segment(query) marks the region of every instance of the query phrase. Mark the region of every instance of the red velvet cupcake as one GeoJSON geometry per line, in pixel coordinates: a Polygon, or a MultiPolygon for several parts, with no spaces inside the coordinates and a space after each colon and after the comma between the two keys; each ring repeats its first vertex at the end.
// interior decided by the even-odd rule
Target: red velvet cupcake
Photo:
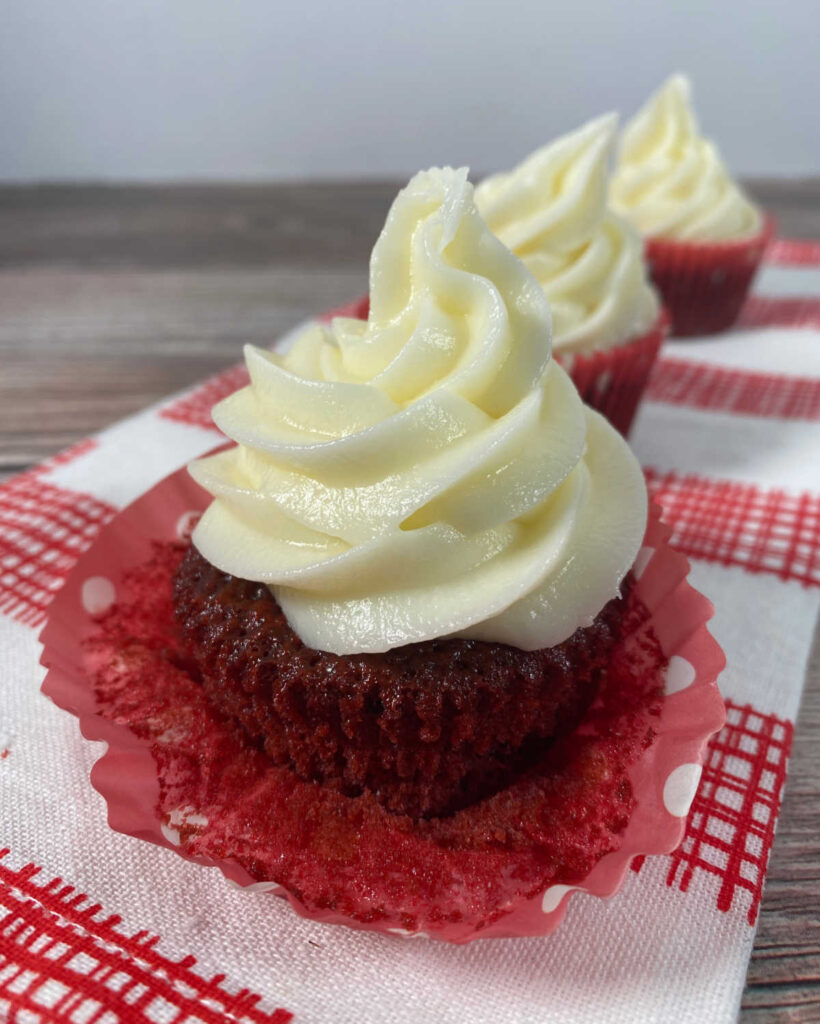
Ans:
{"type": "Polygon", "coordinates": [[[722,704],[714,681],[723,664],[722,654],[704,627],[712,606],[686,584],[687,560],[670,549],[653,507],[614,645],[595,700],[577,727],[545,746],[544,756],[491,796],[440,818],[415,819],[387,810],[371,789],[352,797],[333,785],[303,781],[293,769],[275,765],[241,725],[217,709],[204,688],[192,650],[175,620],[174,578],[191,545],[178,538],[208,499],[181,469],[117,516],[79,562],[53,602],[43,635],[44,693],[80,718],[84,736],[105,741],[106,752],[92,769],[92,783],[106,800],[111,827],[201,864],[217,866],[234,885],[286,897],[296,912],[314,920],[461,943],[483,937],[548,934],[559,925],[574,890],[606,897],[618,890],[634,855],[670,851],[678,843],[706,737],[722,723],[722,704]],[[103,579],[111,607],[86,597],[103,579]]]}
{"type": "Polygon", "coordinates": [[[81,716],[85,734],[107,739],[111,753],[94,771],[115,827],[163,843],[202,863],[216,864],[234,881],[283,893],[300,912],[318,919],[460,941],[488,935],[545,933],[557,925],[568,886],[611,894],[634,853],[669,849],[678,839],[704,737],[721,723],[713,682],[720,658],[704,629],[707,605],[685,585],[686,562],[668,551],[656,512],[647,521],[647,495],[640,468],[617,430],[583,404],[565,371],[550,356],[550,312],[542,287],[479,218],[464,170],[420,173],[398,197],[372,255],[369,318],[308,327],[284,357],[248,347],[249,385],[214,408],[217,425],[236,443],[192,464],[190,474],[214,499],[177,473],[120,516],[78,566],[44,635],[48,693],[81,716]],[[95,621],[73,621],[88,575],[111,574],[115,604],[95,621]],[[673,654],[686,661],[691,693],[665,697],[665,676],[673,654]],[[173,535],[203,508],[190,543],[173,535]]]}
{"type": "Polygon", "coordinates": [[[491,229],[529,268],[544,289],[552,310],[554,358],[569,372],[585,403],[603,414],[624,436],[628,433],[668,326],[643,263],[641,239],[628,223],[607,208],[607,180],[617,121],[615,114],[596,119],[536,151],[512,171],[485,179],[476,189],[476,204],[491,229]]]}
{"type": "Polygon", "coordinates": [[[303,779],[328,785],[351,797],[368,791],[391,812],[416,818],[448,816],[501,790],[540,758],[553,739],[572,733],[595,697],[620,633],[625,604],[622,596],[609,601],[593,621],[556,646],[534,651],[467,639],[437,639],[395,648],[381,654],[338,655],[305,647],[289,625],[269,588],[222,573],[191,548],[183,559],[175,579],[174,607],[184,647],[192,659],[208,700],[225,717],[240,724],[252,740],[259,743],[273,763],[290,767],[303,779]]]}
{"type": "Polygon", "coordinates": [[[729,329],[737,320],[766,249],[774,233],[774,221],[766,216],[759,231],[750,237],[720,242],[686,242],[650,236],[646,242],[646,255],[653,281],[662,295],[670,315],[674,334],[679,337],[714,334],[729,329]]]}
{"type": "Polygon", "coordinates": [[[673,75],[624,128],[616,171],[610,186],[613,207],[631,222],[646,239],[646,256],[654,281],[671,316],[672,333],[678,336],[712,334],[728,329],[736,321],[773,231],[773,222],[758,209],[731,178],[714,144],[700,136],[691,104],[691,86],[683,75],[673,75]]]}

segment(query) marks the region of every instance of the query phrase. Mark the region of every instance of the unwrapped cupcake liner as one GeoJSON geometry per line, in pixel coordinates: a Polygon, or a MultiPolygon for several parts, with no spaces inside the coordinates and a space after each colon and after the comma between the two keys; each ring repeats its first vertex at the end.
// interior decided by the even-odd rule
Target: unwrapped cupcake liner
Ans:
{"type": "Polygon", "coordinates": [[[668,332],[669,316],[663,309],[648,332],[624,343],[588,353],[562,353],[560,349],[553,349],[554,357],[569,373],[583,401],[604,416],[624,436],[628,435],[662,344],[668,332]]]}
{"type": "MultiPolygon", "coordinates": [[[[670,316],[662,309],[649,331],[624,343],[588,353],[562,353],[559,349],[553,348],[553,356],[569,373],[583,401],[601,414],[624,436],[628,435],[662,344],[668,333],[670,316]]],[[[369,312],[369,297],[365,296],[324,314],[321,319],[328,321],[338,316],[366,319],[369,312]]]]}
{"type": "MultiPolygon", "coordinates": [[[[180,468],[116,516],[78,563],[54,600],[41,637],[46,675],[41,688],[56,704],[77,716],[84,737],[107,742],[107,750],[92,767],[91,782],[107,802],[109,823],[116,831],[157,844],[191,861],[218,868],[231,884],[286,898],[297,913],[309,919],[392,934],[422,936],[459,943],[482,937],[545,935],[555,930],[564,916],[570,894],[580,891],[607,898],[619,890],[633,856],[671,852],[682,839],[686,815],[697,787],[707,740],[724,722],[724,706],[715,681],[726,660],[706,627],[713,606],[687,583],[688,561],[668,546],[669,529],[661,522],[658,506],[652,506],[645,538],[633,569],[635,580],[629,600],[640,603],[642,620],[621,642],[645,650],[648,626],[666,661],[664,690],[653,719],[654,740],[628,768],[635,804],[617,848],[605,854],[583,877],[562,877],[536,892],[503,894],[512,883],[503,851],[482,866],[482,886],[471,895],[472,914],[443,915],[411,892],[419,863],[443,863],[450,871],[447,894],[469,889],[478,855],[432,848],[429,839],[411,832],[387,864],[378,821],[363,820],[357,827],[360,855],[326,865],[322,843],[301,851],[306,864],[265,871],[267,853],[254,837],[254,817],[284,828],[295,800],[321,793],[323,787],[299,781],[286,770],[260,764],[263,754],[237,753],[225,737],[215,736],[200,688],[189,679],[171,701],[160,681],[145,701],[123,678],[124,700],[115,708],[103,701],[98,690],[100,622],[126,591],[128,576],[157,556],[157,544],[181,543],[210,499],[180,468]],[[354,915],[322,898],[304,896],[312,860],[321,868],[350,874],[352,886],[366,903],[369,883],[395,871],[408,905],[384,906],[354,915]],[[290,778],[275,808],[262,798],[265,771],[290,778]],[[482,914],[480,902],[491,897],[492,913],[482,914]]],[[[580,730],[591,729],[594,704],[580,730]]],[[[277,865],[289,860],[279,851],[277,865]]]]}
{"type": "Polygon", "coordinates": [[[760,231],[749,238],[722,242],[693,242],[649,237],[645,244],[645,254],[652,278],[671,317],[671,334],[680,337],[713,334],[728,330],[737,320],[767,246],[773,236],[775,225],[773,218],[766,216],[760,231]]]}

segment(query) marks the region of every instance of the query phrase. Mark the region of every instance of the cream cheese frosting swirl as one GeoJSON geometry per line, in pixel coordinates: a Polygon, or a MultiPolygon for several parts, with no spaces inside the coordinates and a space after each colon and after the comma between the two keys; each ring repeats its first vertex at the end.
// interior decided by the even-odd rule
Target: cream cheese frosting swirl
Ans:
{"type": "Polygon", "coordinates": [[[644,236],[690,241],[718,242],[744,238],[756,234],[762,228],[762,215],[729,174],[714,143],[701,136],[691,102],[691,84],[685,76],[678,74],[669,78],[625,127],[620,144],[616,170],[612,179],[610,196],[613,207],[627,217],[644,236]]]}
{"type": "Polygon", "coordinates": [[[340,654],[375,652],[451,634],[533,649],[557,644],[591,621],[618,589],[635,556],[645,529],[646,493],[639,465],[618,433],[582,403],[566,372],[550,358],[550,307],[537,281],[488,229],[476,210],[466,168],[423,171],[396,197],[370,263],[370,312],[367,321],[340,318],[305,329],[285,356],[247,346],[245,356],[252,383],[216,405],[213,418],[237,446],[191,464],[191,475],[214,496],[192,537],[203,556],[225,572],[268,584],[299,637],[310,647],[340,654]]]}
{"type": "Polygon", "coordinates": [[[539,149],[512,171],[487,178],[476,188],[475,197],[479,212],[493,231],[527,266],[541,284],[549,300],[553,317],[553,346],[561,355],[609,347],[645,333],[657,318],[659,307],[644,264],[642,240],[627,222],[607,208],[607,181],[617,122],[616,115],[610,114],[595,120],[539,149]]]}

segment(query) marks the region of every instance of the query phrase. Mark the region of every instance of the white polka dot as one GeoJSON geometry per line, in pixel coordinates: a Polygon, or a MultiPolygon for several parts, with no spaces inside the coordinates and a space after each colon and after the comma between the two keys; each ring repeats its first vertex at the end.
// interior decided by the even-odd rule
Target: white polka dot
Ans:
{"type": "Polygon", "coordinates": [[[200,511],[190,510],[181,515],[176,524],[175,531],[178,538],[184,540],[189,539],[194,527],[201,515],[200,511]]]}
{"type": "Polygon", "coordinates": [[[688,763],[679,766],[672,771],[665,782],[663,793],[663,802],[668,812],[673,816],[682,817],[687,814],[698,787],[702,769],[700,764],[688,763]]]}
{"type": "Polygon", "coordinates": [[[170,842],[173,845],[179,847],[181,844],[181,840],[179,832],[175,829],[164,823],[161,823],[160,827],[162,833],[166,840],[170,842]]]}
{"type": "Polygon", "coordinates": [[[169,824],[174,827],[183,826],[195,828],[204,828],[209,824],[209,820],[206,816],[199,814],[193,806],[189,805],[185,805],[172,810],[169,815],[169,824]]]}
{"type": "Polygon", "coordinates": [[[263,881],[247,884],[249,885],[241,885],[230,879],[225,879],[229,887],[245,892],[278,893],[284,893],[284,890],[276,883],[272,881],[263,881]]]}
{"type": "Polygon", "coordinates": [[[562,900],[567,893],[575,889],[575,886],[571,886],[560,884],[551,887],[546,890],[542,899],[542,911],[545,913],[550,913],[557,909],[562,900]]]}
{"type": "Polygon", "coordinates": [[[415,932],[400,928],[388,928],[387,931],[403,938],[412,939],[426,939],[430,936],[425,932],[421,931],[415,931],[415,932]]]}
{"type": "Polygon", "coordinates": [[[686,689],[694,682],[696,673],[694,667],[689,661],[678,655],[674,655],[670,658],[667,672],[665,688],[666,695],[670,695],[686,689]]]}
{"type": "Polygon", "coordinates": [[[84,609],[90,616],[97,616],[108,610],[114,602],[116,597],[116,591],[112,582],[105,577],[95,576],[87,579],[82,585],[81,598],[84,609]]]}
{"type": "Polygon", "coordinates": [[[640,549],[633,565],[632,571],[635,579],[640,579],[648,565],[654,553],[655,548],[645,546],[640,549]]]}

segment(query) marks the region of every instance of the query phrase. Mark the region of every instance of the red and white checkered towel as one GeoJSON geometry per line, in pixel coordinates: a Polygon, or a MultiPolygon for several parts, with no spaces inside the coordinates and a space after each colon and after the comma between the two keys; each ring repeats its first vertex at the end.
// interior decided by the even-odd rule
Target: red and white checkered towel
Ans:
{"type": "Polygon", "coordinates": [[[820,597],[820,244],[781,242],[774,245],[740,329],[719,339],[667,344],[632,438],[679,547],[693,560],[692,581],[717,607],[712,627],[729,660],[721,685],[728,704],[728,723],[712,744],[682,846],[673,854],[636,863],[622,894],[607,902],[578,894],[557,934],[547,938],[479,942],[463,948],[317,925],[297,917],[282,900],[228,887],[219,871],[197,867],[163,850],[109,831],[104,804],[87,780],[100,746],[80,739],[75,720],[41,696],[38,633],[53,594],[106,520],[160,478],[217,441],[208,411],[215,400],[244,381],[237,368],[184,395],[112,428],[0,487],[0,847],[7,847],[0,859],[0,1019],[223,1024],[227,1020],[330,1022],[573,1022],[726,1022],[734,1020],[742,991],[820,597]]]}

